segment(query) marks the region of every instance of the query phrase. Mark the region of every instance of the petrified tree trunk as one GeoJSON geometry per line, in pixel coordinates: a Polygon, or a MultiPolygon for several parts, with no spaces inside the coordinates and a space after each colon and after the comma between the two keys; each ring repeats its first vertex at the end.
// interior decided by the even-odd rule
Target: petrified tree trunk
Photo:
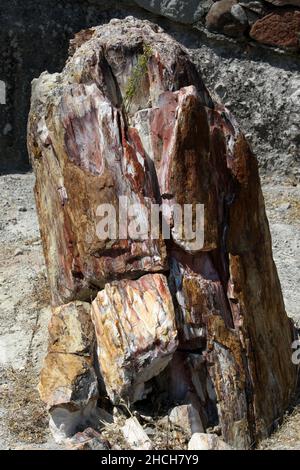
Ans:
{"type": "MultiPolygon", "coordinates": [[[[53,306],[60,306],[74,300],[92,301],[92,318],[95,326],[101,377],[113,402],[124,399],[133,403],[158,389],[168,393],[170,403],[192,404],[200,415],[203,430],[220,424],[224,441],[239,448],[246,448],[272,429],[272,424],[287,407],[295,386],[297,372],[291,361],[292,326],[285,312],[280,286],[272,256],[270,235],[261,191],[256,159],[233,117],[224,106],[212,99],[184,49],[158,27],[149,23],[128,18],[79,33],[72,42],[69,59],[62,74],[43,74],[34,82],[28,129],[28,147],[36,177],[35,192],[53,306]],[[126,196],[129,204],[140,203],[148,210],[152,204],[165,204],[171,209],[176,205],[204,203],[204,243],[199,248],[171,218],[161,221],[158,238],[135,236],[117,231],[114,238],[100,239],[97,233],[98,205],[111,204],[120,217],[119,196],[126,196]],[[171,230],[171,240],[164,240],[162,225],[168,223],[171,230]]],[[[60,387],[51,370],[56,352],[53,339],[59,330],[52,321],[50,351],[41,377],[46,389],[50,375],[51,391],[43,390],[42,395],[51,411],[55,386],[60,387]]],[[[63,329],[61,344],[73,349],[67,329],[63,329]]],[[[70,306],[63,306],[61,311],[70,312],[70,306]]],[[[72,376],[68,388],[75,388],[72,376]]],[[[82,341],[77,341],[75,333],[75,350],[82,341]]],[[[125,230],[119,218],[118,229],[125,230]]]]}

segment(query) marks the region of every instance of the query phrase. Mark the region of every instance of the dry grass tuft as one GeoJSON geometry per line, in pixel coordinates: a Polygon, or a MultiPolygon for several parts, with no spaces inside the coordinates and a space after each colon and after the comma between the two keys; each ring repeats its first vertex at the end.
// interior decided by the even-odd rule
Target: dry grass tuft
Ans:
{"type": "Polygon", "coordinates": [[[46,411],[43,404],[40,399],[37,390],[37,379],[33,373],[31,364],[29,362],[26,368],[20,371],[9,368],[4,371],[1,378],[2,382],[0,396],[0,405],[6,410],[8,417],[7,421],[8,430],[14,439],[28,443],[42,443],[46,441],[48,434],[48,420],[46,411]]]}
{"type": "Polygon", "coordinates": [[[283,422],[276,432],[273,433],[270,437],[266,439],[261,442],[258,448],[261,450],[300,450],[300,405],[297,405],[291,413],[286,415],[283,420],[283,422]]]}

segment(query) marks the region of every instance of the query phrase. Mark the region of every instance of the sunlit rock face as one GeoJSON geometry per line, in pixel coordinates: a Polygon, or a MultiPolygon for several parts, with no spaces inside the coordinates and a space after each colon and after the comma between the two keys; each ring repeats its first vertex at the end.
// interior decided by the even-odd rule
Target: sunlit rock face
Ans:
{"type": "Polygon", "coordinates": [[[76,301],[53,309],[51,320],[49,326],[49,352],[53,353],[74,354],[85,356],[91,356],[93,352],[93,347],[95,339],[94,329],[90,317],[90,304],[86,302],[76,301]]]}
{"type": "MultiPolygon", "coordinates": [[[[169,399],[170,406],[181,403],[195,406],[204,430],[218,426],[225,441],[236,448],[246,448],[270,430],[270,424],[284,413],[295,387],[296,370],[291,361],[292,328],[285,311],[276,270],[272,257],[271,242],[258,173],[257,161],[232,114],[208,92],[187,53],[177,42],[152,23],[127,18],[82,32],[71,42],[69,60],[61,74],[44,74],[34,83],[28,130],[28,146],[36,178],[36,199],[53,304],[58,305],[77,300],[92,301],[92,317],[96,332],[98,365],[109,397],[115,403],[122,399],[134,403],[155,393],[159,387],[169,399]],[[147,209],[152,203],[181,206],[190,205],[204,204],[203,224],[204,232],[203,243],[196,243],[173,217],[162,218],[158,226],[159,237],[133,235],[99,238],[97,206],[109,203],[119,216],[118,196],[126,196],[131,203],[142,203],[147,209]],[[166,225],[171,235],[165,236],[166,225]]],[[[81,373],[84,356],[72,357],[77,367],[55,364],[63,355],[49,351],[48,360],[54,365],[43,370],[41,395],[52,401],[52,374],[60,374],[55,383],[74,383],[81,373]]],[[[60,339],[60,321],[53,319],[56,348],[67,348],[72,327],[69,313],[65,339],[60,339]]],[[[76,344],[83,348],[85,343],[82,333],[75,333],[76,344]]],[[[199,231],[193,221],[196,239],[199,231]]],[[[91,390],[86,387],[86,400],[91,390]]]]}
{"type": "Polygon", "coordinates": [[[90,316],[90,304],[76,301],[54,309],[49,327],[49,343],[48,352],[43,365],[38,388],[41,398],[45,403],[50,416],[50,428],[56,440],[60,442],[76,433],[84,423],[88,425],[96,422],[98,418],[98,412],[96,408],[98,393],[98,383],[94,367],[93,351],[95,338],[94,330],[90,316]]]}
{"type": "Polygon", "coordinates": [[[107,388],[108,393],[113,402],[118,402],[121,398],[127,402],[134,402],[147,397],[147,383],[151,378],[156,376],[166,367],[177,347],[177,334],[173,304],[166,277],[159,274],[149,274],[136,281],[117,281],[106,285],[104,290],[100,291],[92,304],[92,316],[95,327],[98,347],[98,353],[100,369],[107,388]]]}

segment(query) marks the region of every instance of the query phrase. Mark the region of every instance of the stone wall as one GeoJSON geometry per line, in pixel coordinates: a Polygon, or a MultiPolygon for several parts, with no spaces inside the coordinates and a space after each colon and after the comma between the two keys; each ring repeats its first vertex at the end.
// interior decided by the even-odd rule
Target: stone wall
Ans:
{"type": "Polygon", "coordinates": [[[298,179],[299,175],[299,136],[300,86],[298,33],[300,26],[299,0],[274,0],[270,1],[256,0],[221,0],[214,3],[210,0],[125,0],[121,1],[91,0],[58,1],[54,0],[1,0],[0,13],[0,81],[6,92],[6,104],[2,92],[0,98],[0,172],[21,171],[29,168],[25,139],[31,81],[44,70],[51,72],[61,70],[67,56],[68,42],[78,30],[105,23],[114,17],[123,18],[129,15],[154,21],[189,49],[194,61],[205,77],[207,83],[226,103],[238,117],[248,136],[260,161],[261,169],[298,179]]]}

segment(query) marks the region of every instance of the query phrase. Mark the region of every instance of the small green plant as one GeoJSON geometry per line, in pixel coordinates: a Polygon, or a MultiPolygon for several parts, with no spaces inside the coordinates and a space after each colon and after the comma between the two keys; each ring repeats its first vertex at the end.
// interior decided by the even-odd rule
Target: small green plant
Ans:
{"type": "Polygon", "coordinates": [[[143,50],[143,54],[138,56],[138,60],[136,65],[133,69],[131,77],[129,78],[127,86],[125,91],[124,104],[125,111],[128,113],[132,99],[134,98],[144,76],[146,75],[148,62],[153,53],[151,47],[148,45],[144,45],[143,50]]]}

